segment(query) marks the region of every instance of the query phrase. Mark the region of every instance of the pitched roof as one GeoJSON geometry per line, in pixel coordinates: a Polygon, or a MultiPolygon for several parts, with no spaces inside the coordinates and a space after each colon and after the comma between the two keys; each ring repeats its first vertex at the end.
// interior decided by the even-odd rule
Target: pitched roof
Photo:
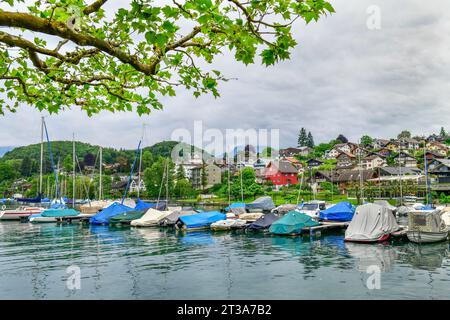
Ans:
{"type": "Polygon", "coordinates": [[[376,172],[370,169],[365,169],[363,170],[343,170],[339,175],[337,179],[338,182],[358,181],[360,180],[360,176],[362,176],[363,181],[365,181],[374,177],[375,173],[376,172]]]}
{"type": "Polygon", "coordinates": [[[380,170],[388,175],[401,175],[399,174],[406,175],[416,175],[421,173],[421,170],[417,168],[403,167],[401,167],[401,172],[399,167],[383,167],[378,169],[380,169],[380,170]]]}
{"type": "Polygon", "coordinates": [[[282,160],[278,161],[273,161],[269,163],[268,167],[273,165],[276,168],[282,173],[298,173],[298,169],[292,164],[288,161],[284,160],[285,161],[282,160]]]}

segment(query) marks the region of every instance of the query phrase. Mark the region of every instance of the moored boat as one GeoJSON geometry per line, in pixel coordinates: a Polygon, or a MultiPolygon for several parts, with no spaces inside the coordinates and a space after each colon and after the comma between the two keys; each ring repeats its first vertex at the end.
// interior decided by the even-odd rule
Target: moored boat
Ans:
{"type": "Polygon", "coordinates": [[[129,225],[132,221],[140,218],[144,215],[144,211],[140,210],[135,210],[131,211],[127,211],[118,215],[114,216],[109,219],[109,224],[112,225],[116,224],[129,225]]]}
{"type": "Polygon", "coordinates": [[[450,228],[446,225],[444,220],[441,217],[442,211],[436,210],[430,209],[432,210],[418,210],[410,212],[408,216],[408,225],[407,236],[410,241],[416,243],[431,243],[443,241],[447,240],[450,228]]]}
{"type": "Polygon", "coordinates": [[[34,214],[40,214],[43,210],[44,212],[44,208],[36,207],[20,207],[17,209],[6,210],[0,211],[0,220],[21,220],[21,219],[29,217],[34,214]]]}
{"type": "Polygon", "coordinates": [[[258,219],[254,222],[248,225],[247,228],[249,230],[265,230],[269,229],[272,224],[279,219],[278,215],[272,212],[272,213],[265,214],[258,219]]]}
{"type": "Polygon", "coordinates": [[[140,227],[149,227],[158,226],[162,219],[163,219],[173,213],[173,211],[162,211],[151,208],[149,208],[142,217],[139,218],[131,221],[130,224],[131,226],[140,227]]]}
{"type": "Polygon", "coordinates": [[[391,234],[392,233],[400,229],[391,210],[386,207],[371,203],[368,203],[357,207],[354,215],[345,233],[345,241],[352,242],[368,243],[383,242],[389,239],[391,234]]]}
{"type": "Polygon", "coordinates": [[[353,217],[355,211],[355,207],[350,203],[345,201],[343,202],[337,203],[337,204],[327,209],[320,212],[319,216],[319,220],[323,221],[334,222],[344,222],[351,221],[353,217]]]}
{"type": "Polygon", "coordinates": [[[310,216],[300,212],[293,210],[274,222],[272,224],[269,229],[270,233],[277,235],[300,235],[303,228],[312,227],[320,225],[319,223],[313,220],[310,216]]]}
{"type": "Polygon", "coordinates": [[[211,224],[218,221],[222,220],[226,220],[226,214],[222,213],[218,211],[206,211],[208,212],[203,212],[196,214],[188,216],[183,216],[179,218],[176,224],[177,229],[179,229],[187,231],[196,230],[209,229],[211,224]]]}
{"type": "Polygon", "coordinates": [[[225,220],[220,220],[211,224],[210,228],[214,231],[222,231],[236,229],[243,229],[247,225],[247,221],[240,219],[227,219],[225,220]]]}

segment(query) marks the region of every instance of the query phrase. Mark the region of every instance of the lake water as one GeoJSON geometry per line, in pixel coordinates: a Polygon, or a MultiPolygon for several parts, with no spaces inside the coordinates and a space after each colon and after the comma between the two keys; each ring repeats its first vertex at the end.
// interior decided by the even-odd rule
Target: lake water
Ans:
{"type": "Polygon", "coordinates": [[[344,243],[342,232],[314,238],[287,238],[258,233],[246,233],[242,231],[214,233],[209,231],[180,234],[172,230],[155,228],[140,229],[121,227],[43,224],[37,225],[15,222],[0,222],[0,299],[278,299],[302,299],[306,298],[329,299],[437,299],[450,298],[450,271],[449,246],[447,242],[420,246],[410,243],[365,245],[344,243]],[[80,290],[68,290],[67,280],[78,266],[81,277],[80,290]],[[372,273],[367,273],[367,269],[380,271],[380,289],[368,289],[367,282],[376,284],[372,273]]]}

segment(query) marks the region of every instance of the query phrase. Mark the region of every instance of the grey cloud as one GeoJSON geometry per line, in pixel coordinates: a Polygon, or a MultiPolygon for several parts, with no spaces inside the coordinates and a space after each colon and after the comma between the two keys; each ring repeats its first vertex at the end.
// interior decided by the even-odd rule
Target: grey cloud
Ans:
{"type": "MultiPolygon", "coordinates": [[[[416,134],[429,133],[445,126],[449,129],[450,114],[448,110],[450,69],[450,9],[446,1],[438,0],[428,3],[417,0],[376,0],[335,0],[334,5],[337,13],[307,26],[299,25],[295,35],[299,43],[290,60],[269,68],[258,65],[246,66],[233,61],[231,54],[225,54],[217,58],[215,69],[222,70],[229,78],[239,78],[220,85],[221,96],[218,100],[206,95],[197,99],[185,92],[179,92],[176,98],[164,99],[165,109],[143,117],[127,113],[112,114],[105,112],[90,118],[75,109],[47,118],[52,139],[70,139],[73,131],[82,140],[93,143],[121,147],[134,148],[141,133],[141,122],[149,123],[149,144],[169,138],[175,128],[192,128],[194,120],[203,120],[205,128],[280,128],[282,146],[295,145],[299,127],[305,127],[313,133],[316,142],[327,141],[342,133],[355,141],[363,134],[387,138],[397,135],[404,127],[416,134]],[[382,29],[374,32],[366,28],[366,8],[374,4],[381,7],[382,29]]],[[[39,112],[24,106],[15,114],[8,114],[0,119],[0,145],[17,145],[35,142],[39,139],[39,112]]]]}

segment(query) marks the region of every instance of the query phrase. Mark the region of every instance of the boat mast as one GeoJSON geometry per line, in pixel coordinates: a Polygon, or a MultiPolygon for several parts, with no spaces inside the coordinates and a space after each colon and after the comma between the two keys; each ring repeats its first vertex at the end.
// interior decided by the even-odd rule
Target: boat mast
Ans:
{"type": "MultiPolygon", "coordinates": [[[[426,144],[424,147],[424,165],[425,173],[426,191],[426,205],[430,204],[429,203],[429,198],[431,198],[431,195],[429,191],[428,171],[427,159],[426,156],[426,144]]],[[[430,199],[431,200],[430,203],[432,207],[432,200],[430,199]]]]}
{"type": "Polygon", "coordinates": [[[403,140],[399,139],[399,156],[398,160],[399,168],[400,186],[400,207],[403,203],[403,194],[402,181],[403,177],[401,161],[402,154],[401,143],[402,141],[403,140]]]}
{"type": "Polygon", "coordinates": [[[43,182],[43,148],[44,130],[44,118],[42,115],[41,120],[41,134],[40,153],[40,168],[39,187],[39,192],[42,196],[43,182]]]}
{"type": "MultiPolygon", "coordinates": [[[[142,161],[142,158],[143,150],[141,147],[140,152],[139,168],[138,171],[138,180],[137,195],[138,199],[140,197],[140,193],[141,179],[142,161]]],[[[142,127],[142,133],[141,140],[142,142],[144,138],[145,128],[145,124],[143,124],[142,127]]]]}
{"type": "Polygon", "coordinates": [[[73,199],[72,204],[73,208],[75,208],[75,191],[76,183],[75,164],[76,166],[75,159],[76,156],[75,151],[75,136],[73,132],[73,151],[72,155],[73,159],[73,169],[72,173],[73,185],[72,184],[73,189],[73,193],[72,195],[73,199]]]}
{"type": "Polygon", "coordinates": [[[361,140],[359,140],[358,145],[358,153],[359,171],[359,176],[360,192],[361,204],[365,203],[364,202],[364,198],[363,183],[363,174],[364,172],[362,167],[361,156],[361,151],[362,153],[361,146],[361,140]]]}
{"type": "Polygon", "coordinates": [[[100,151],[99,149],[100,157],[100,164],[99,173],[100,177],[99,182],[99,200],[102,200],[103,198],[103,196],[102,191],[103,193],[102,186],[102,154],[102,148],[100,145],[100,151]]]}

